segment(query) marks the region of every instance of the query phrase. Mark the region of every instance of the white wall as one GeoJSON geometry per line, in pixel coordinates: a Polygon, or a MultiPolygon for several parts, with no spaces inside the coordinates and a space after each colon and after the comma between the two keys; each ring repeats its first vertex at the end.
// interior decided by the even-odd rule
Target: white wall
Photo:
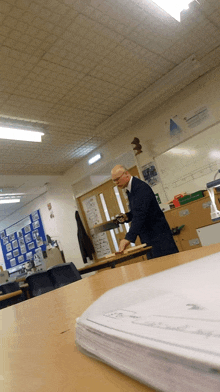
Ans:
{"type": "MultiPolygon", "coordinates": [[[[94,152],[82,160],[66,173],[64,177],[68,183],[75,184],[73,189],[80,190],[80,194],[87,192],[92,182],[92,177],[101,173],[103,167],[109,167],[109,175],[105,173],[105,180],[110,179],[110,170],[118,160],[119,156],[123,157],[129,151],[133,153],[131,142],[134,137],[139,137],[142,147],[143,153],[136,157],[138,163],[140,167],[153,160],[158,156],[168,150],[180,143],[193,137],[197,132],[201,132],[202,126],[206,127],[220,121],[220,98],[219,94],[220,88],[220,67],[199,79],[181,91],[132,127],[128,129],[97,150],[102,154],[102,160],[89,167],[87,160],[96,153],[94,152]],[[183,119],[185,115],[202,106],[207,106],[210,113],[210,119],[198,128],[193,130],[187,127],[183,119]],[[170,138],[169,129],[169,120],[177,115],[181,122],[181,126],[183,131],[179,137],[170,138]],[[77,186],[80,182],[80,187],[77,186]]],[[[159,194],[163,203],[165,203],[170,200],[170,196],[163,185],[163,176],[160,171],[162,183],[154,187],[154,192],[159,194]]],[[[196,185],[199,189],[203,189],[206,182],[213,179],[216,169],[213,165],[213,173],[205,177],[197,178],[196,185]]],[[[187,191],[188,193],[195,191],[195,182],[187,183],[187,188],[183,186],[175,190],[173,196],[178,193],[187,191]]],[[[174,173],[170,171],[170,182],[174,173]]]]}
{"type": "Polygon", "coordinates": [[[48,199],[51,203],[53,208],[54,216],[53,222],[54,220],[53,229],[51,226],[51,236],[56,237],[59,239],[65,258],[66,262],[74,262],[77,268],[80,268],[84,266],[82,259],[81,254],[79,247],[77,235],[77,227],[75,218],[75,214],[77,207],[73,194],[71,183],[68,182],[65,176],[59,180],[53,183],[49,184],[48,193],[48,199]]]}
{"type": "MultiPolygon", "coordinates": [[[[102,154],[102,160],[89,167],[87,160],[96,153],[94,152],[84,159],[79,161],[76,165],[65,174],[66,181],[74,184],[84,178],[94,175],[95,171],[97,174],[105,164],[113,165],[118,156],[122,155],[127,152],[132,150],[131,142],[135,136],[139,138],[143,149],[143,153],[137,156],[140,166],[146,164],[156,157],[179,143],[192,137],[195,133],[182,122],[183,133],[178,141],[175,137],[171,140],[167,124],[168,120],[176,115],[181,119],[189,112],[201,106],[207,106],[210,110],[213,123],[220,121],[220,98],[219,94],[220,88],[220,68],[217,69],[202,77],[181,91],[143,119],[127,130],[97,150],[102,154]]],[[[202,131],[199,127],[198,131],[202,131]]]]}
{"type": "MultiPolygon", "coordinates": [[[[100,180],[108,179],[108,172],[103,176],[102,167],[109,167],[109,179],[110,177],[110,168],[113,167],[119,156],[123,157],[127,153],[132,152],[132,147],[131,142],[134,137],[139,137],[144,152],[136,157],[138,163],[140,167],[174,146],[178,143],[188,139],[193,136],[192,130],[188,129],[183,123],[183,132],[179,140],[171,139],[167,125],[168,120],[176,115],[181,119],[192,110],[202,106],[208,106],[212,114],[213,122],[220,122],[220,68],[217,69],[202,77],[181,91],[162,105],[156,110],[148,115],[134,126],[128,129],[97,150],[102,154],[102,160],[89,167],[87,160],[96,153],[94,152],[85,158],[81,160],[72,168],[59,180],[53,181],[49,184],[47,193],[28,205],[16,214],[13,214],[8,220],[1,222],[0,227],[3,229],[14,223],[30,213],[34,210],[40,208],[42,218],[46,233],[59,239],[67,262],[73,261],[79,269],[84,265],[81,256],[78,244],[76,223],[75,218],[76,202],[73,197],[73,190],[72,186],[83,179],[85,184],[91,181],[90,177],[95,175],[96,181],[101,172],[100,180]],[[47,202],[51,203],[55,217],[50,219],[47,207],[47,202]]],[[[155,193],[159,193],[163,202],[167,201],[167,196],[162,185],[160,184],[153,189],[155,193]]],[[[214,178],[211,172],[210,177],[210,181],[214,178]]],[[[84,191],[88,191],[86,184],[84,191]]],[[[187,191],[190,192],[190,184],[187,191]]],[[[195,190],[192,185],[192,192],[195,190]]],[[[172,181],[172,172],[170,176],[172,181]]],[[[84,192],[81,186],[81,192],[84,192]]]]}

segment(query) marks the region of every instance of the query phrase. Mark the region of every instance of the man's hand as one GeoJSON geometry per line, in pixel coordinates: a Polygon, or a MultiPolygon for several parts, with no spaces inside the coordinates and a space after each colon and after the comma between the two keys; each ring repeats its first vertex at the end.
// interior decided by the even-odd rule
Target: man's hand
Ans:
{"type": "Polygon", "coordinates": [[[120,213],[122,214],[117,215],[115,219],[117,222],[121,224],[126,222],[128,219],[126,214],[120,213]]]}
{"type": "Polygon", "coordinates": [[[119,253],[122,253],[130,243],[131,242],[126,239],[122,239],[120,242],[119,247],[119,253]]]}

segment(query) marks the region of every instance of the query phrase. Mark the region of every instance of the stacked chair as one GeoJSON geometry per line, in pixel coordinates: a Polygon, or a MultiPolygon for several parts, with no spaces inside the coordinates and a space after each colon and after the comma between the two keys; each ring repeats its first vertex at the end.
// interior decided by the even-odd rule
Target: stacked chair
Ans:
{"type": "Polygon", "coordinates": [[[52,267],[47,270],[49,276],[52,282],[53,282],[54,288],[58,288],[74,282],[78,280],[82,279],[80,274],[73,263],[72,262],[70,263],[65,263],[57,265],[52,267]]]}
{"type": "MultiPolygon", "coordinates": [[[[1,284],[0,286],[0,290],[4,296],[5,293],[6,294],[7,294],[20,290],[20,287],[18,283],[16,282],[6,282],[8,283],[1,284]]],[[[9,298],[3,301],[0,301],[0,309],[4,308],[11,305],[24,301],[26,298],[24,293],[22,293],[19,297],[15,297],[9,298]]]]}
{"type": "Polygon", "coordinates": [[[80,274],[73,263],[65,263],[54,266],[50,268],[46,271],[42,271],[34,273],[30,275],[26,278],[26,282],[28,283],[29,287],[29,292],[31,297],[35,297],[58,288],[74,282],[78,280],[82,279],[80,274]]]}
{"type": "Polygon", "coordinates": [[[40,271],[29,275],[26,279],[27,284],[28,282],[29,288],[29,292],[31,297],[35,297],[45,293],[53,290],[54,288],[53,284],[48,275],[47,271],[40,271]]]}

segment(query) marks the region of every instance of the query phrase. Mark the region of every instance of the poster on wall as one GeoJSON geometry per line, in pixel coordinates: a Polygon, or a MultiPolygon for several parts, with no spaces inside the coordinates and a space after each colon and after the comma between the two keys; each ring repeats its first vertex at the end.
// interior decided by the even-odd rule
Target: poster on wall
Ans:
{"type": "Polygon", "coordinates": [[[35,211],[25,218],[0,232],[0,237],[2,250],[4,258],[6,269],[9,269],[16,266],[29,261],[34,258],[34,254],[39,252],[39,248],[40,249],[45,252],[46,248],[46,238],[40,214],[40,210],[35,211]]]}
{"type": "Polygon", "coordinates": [[[143,166],[142,167],[142,173],[146,182],[149,184],[147,185],[153,186],[159,183],[160,181],[159,175],[158,173],[154,162],[151,162],[143,166]]]}
{"type": "Polygon", "coordinates": [[[199,107],[188,113],[184,116],[184,120],[188,127],[195,132],[202,130],[208,126],[212,125],[215,121],[215,120],[211,113],[209,108],[205,106],[201,107],[199,107]]]}
{"type": "Polygon", "coordinates": [[[93,227],[98,224],[102,223],[102,219],[98,204],[95,195],[84,200],[82,204],[83,204],[83,208],[85,213],[88,225],[90,230],[90,234],[92,238],[93,246],[94,246],[97,258],[99,259],[112,252],[111,251],[111,250],[107,235],[105,232],[104,232],[96,234],[95,235],[93,227]]]}

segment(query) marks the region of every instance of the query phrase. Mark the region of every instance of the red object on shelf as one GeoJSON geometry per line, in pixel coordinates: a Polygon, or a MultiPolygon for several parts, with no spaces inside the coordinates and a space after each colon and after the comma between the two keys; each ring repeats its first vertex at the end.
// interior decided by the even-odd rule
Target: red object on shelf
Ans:
{"type": "Polygon", "coordinates": [[[175,207],[179,207],[180,205],[180,204],[179,200],[174,198],[173,201],[173,203],[175,207]]]}

